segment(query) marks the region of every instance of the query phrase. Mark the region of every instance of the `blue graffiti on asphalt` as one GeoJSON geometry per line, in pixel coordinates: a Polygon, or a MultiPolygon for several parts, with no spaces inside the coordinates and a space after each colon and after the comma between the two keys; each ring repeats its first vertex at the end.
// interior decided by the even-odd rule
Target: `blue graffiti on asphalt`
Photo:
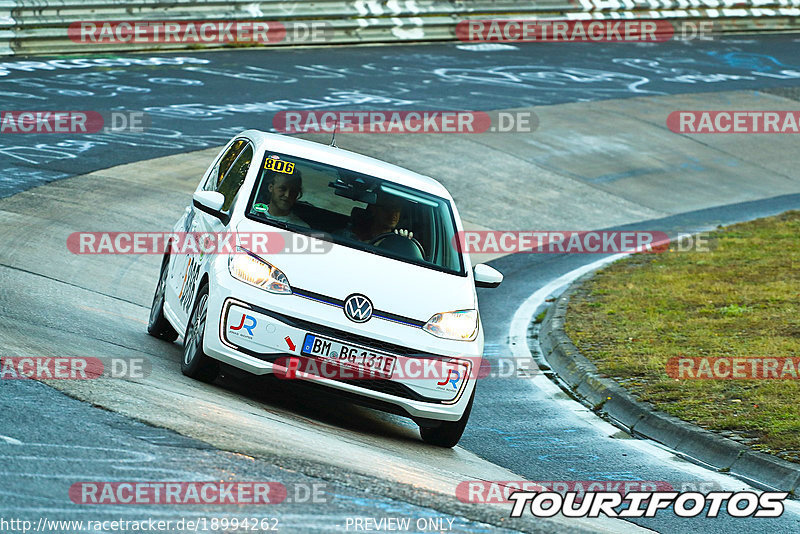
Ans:
{"type": "Polygon", "coordinates": [[[798,68],[798,65],[788,65],[783,63],[774,57],[769,55],[763,54],[739,52],[732,52],[722,53],[715,51],[709,51],[705,53],[711,57],[715,57],[719,59],[724,63],[732,67],[761,72],[771,72],[780,68],[798,68]]]}

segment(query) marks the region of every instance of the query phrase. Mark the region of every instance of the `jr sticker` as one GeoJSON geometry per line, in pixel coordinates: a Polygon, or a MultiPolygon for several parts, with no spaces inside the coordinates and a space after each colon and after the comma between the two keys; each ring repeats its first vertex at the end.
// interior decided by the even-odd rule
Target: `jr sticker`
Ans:
{"type": "Polygon", "coordinates": [[[458,389],[458,383],[461,377],[459,371],[452,369],[448,369],[448,376],[442,381],[437,383],[437,385],[442,386],[450,383],[454,389],[458,389]]]}
{"type": "Polygon", "coordinates": [[[248,332],[249,336],[253,336],[253,330],[256,326],[257,322],[255,318],[249,315],[243,314],[241,321],[239,325],[235,327],[231,325],[229,330],[235,331],[239,331],[243,329],[248,332]]]}

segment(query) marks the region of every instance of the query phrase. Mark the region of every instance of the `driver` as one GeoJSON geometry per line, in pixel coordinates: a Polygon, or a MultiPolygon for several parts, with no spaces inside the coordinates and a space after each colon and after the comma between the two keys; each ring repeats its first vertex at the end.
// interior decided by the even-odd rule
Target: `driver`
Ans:
{"type": "Polygon", "coordinates": [[[369,242],[380,235],[393,232],[405,237],[412,238],[414,234],[408,230],[396,228],[400,220],[402,208],[402,201],[394,196],[379,191],[376,203],[368,206],[366,210],[366,217],[358,223],[351,223],[348,233],[354,238],[364,242],[369,242]]]}

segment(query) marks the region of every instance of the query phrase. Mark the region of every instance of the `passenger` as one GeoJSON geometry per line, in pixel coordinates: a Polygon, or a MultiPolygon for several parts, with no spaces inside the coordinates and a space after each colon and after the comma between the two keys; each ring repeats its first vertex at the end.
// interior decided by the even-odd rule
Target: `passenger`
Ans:
{"type": "Polygon", "coordinates": [[[302,177],[300,172],[296,171],[292,174],[288,174],[271,171],[265,171],[263,180],[270,181],[268,188],[270,199],[268,204],[264,210],[262,204],[255,204],[253,209],[257,211],[266,211],[267,216],[273,219],[306,228],[311,227],[293,212],[294,204],[302,194],[302,177]]]}

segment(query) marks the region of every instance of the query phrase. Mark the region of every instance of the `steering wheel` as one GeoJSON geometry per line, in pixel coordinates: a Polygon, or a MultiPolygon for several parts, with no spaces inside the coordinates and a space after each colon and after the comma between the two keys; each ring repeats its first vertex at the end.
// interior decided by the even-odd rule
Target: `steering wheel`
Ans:
{"type": "Polygon", "coordinates": [[[424,249],[419,241],[415,238],[401,235],[394,232],[384,232],[371,239],[368,243],[371,245],[374,245],[378,242],[388,237],[393,236],[403,237],[409,240],[415,244],[418,248],[423,258],[425,257],[425,253],[424,249]]]}

